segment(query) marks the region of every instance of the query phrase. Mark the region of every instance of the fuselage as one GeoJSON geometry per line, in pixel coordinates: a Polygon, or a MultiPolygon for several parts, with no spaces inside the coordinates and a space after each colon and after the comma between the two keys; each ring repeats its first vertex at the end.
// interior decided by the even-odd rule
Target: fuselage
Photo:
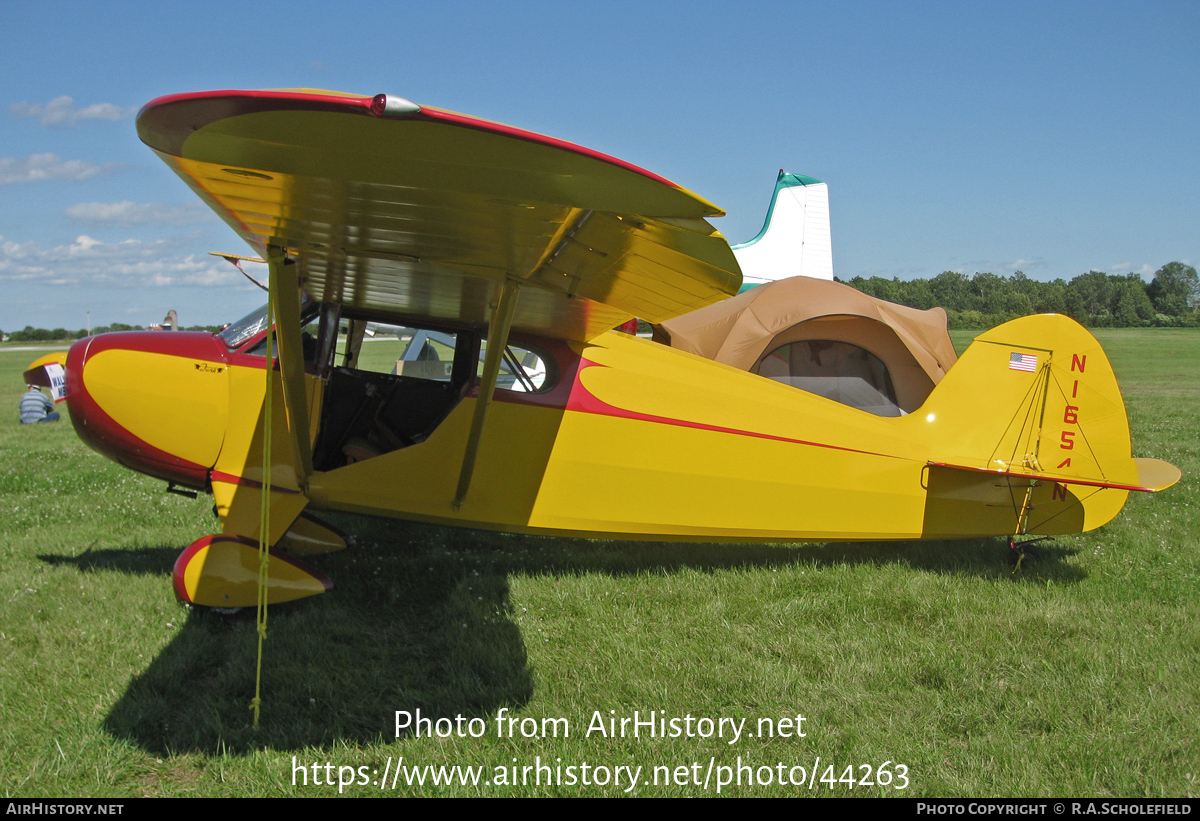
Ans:
{"type": "MultiPolygon", "coordinates": [[[[964,477],[929,465],[940,460],[961,464],[967,426],[980,427],[978,393],[989,382],[1010,380],[1014,397],[1023,389],[1019,374],[1001,369],[977,379],[958,365],[918,412],[895,418],[876,416],[762,377],[624,334],[608,333],[586,343],[516,335],[512,338],[546,360],[548,377],[538,390],[498,389],[487,420],[471,492],[459,510],[451,506],[478,388],[441,398],[422,433],[383,449],[364,443],[369,427],[384,424],[381,406],[337,397],[360,376],[352,368],[306,379],[317,468],[297,485],[310,509],[338,510],[508,531],[603,537],[731,541],[946,538],[1015,533],[1013,485],[986,474],[964,477]]],[[[233,348],[209,333],[129,333],[88,338],[75,344],[68,359],[68,400],[74,425],[87,444],[128,467],[174,483],[215,492],[219,511],[239,486],[261,486],[265,360],[258,335],[233,348]]],[[[1041,525],[1028,532],[1073,532],[1101,525],[1119,510],[1127,494],[1113,488],[1082,495],[1036,481],[1022,486],[1041,512],[1041,525]]],[[[390,387],[413,403],[432,401],[423,380],[375,374],[365,396],[390,387]]],[[[289,478],[280,440],[274,485],[287,489],[289,478]]],[[[276,426],[287,427],[282,401],[274,402],[276,426]]]]}

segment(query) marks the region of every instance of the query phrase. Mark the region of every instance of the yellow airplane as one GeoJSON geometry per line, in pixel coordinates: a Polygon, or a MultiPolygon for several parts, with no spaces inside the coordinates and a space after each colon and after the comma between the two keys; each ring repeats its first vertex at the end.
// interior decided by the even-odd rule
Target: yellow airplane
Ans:
{"type": "Polygon", "coordinates": [[[256,603],[259,540],[273,547],[266,593],[272,604],[326,591],[331,582],[299,558],[346,547],[347,537],[311,513],[345,511],[504,531],[629,539],[749,541],[927,539],[1072,533],[1099,527],[1120,511],[1130,490],[1160,490],[1178,481],[1179,471],[1163,461],[1131,458],[1128,422],[1114,374],[1097,340],[1069,318],[1049,314],[1016,320],[982,334],[956,363],[942,312],[914,312],[819,282],[821,294],[781,281],[737,295],[742,279],[729,243],[706,221],[721,209],[655,174],[578,145],[383,94],[369,97],[306,89],[192,93],[159,98],[141,109],[139,137],[269,263],[269,305],[219,333],[111,333],[79,340],[66,359],[66,392],[73,425],[88,445],[133,469],[214,497],[222,532],[193,542],[176,562],[174,584],[181,601],[234,608],[256,603]],[[408,347],[391,368],[368,367],[367,322],[406,326],[408,347]],[[763,316],[764,296],[784,287],[777,302],[812,307],[757,324],[768,329],[750,342],[734,333],[742,316],[763,316]],[[663,344],[610,330],[633,316],[655,324],[663,344]]]}

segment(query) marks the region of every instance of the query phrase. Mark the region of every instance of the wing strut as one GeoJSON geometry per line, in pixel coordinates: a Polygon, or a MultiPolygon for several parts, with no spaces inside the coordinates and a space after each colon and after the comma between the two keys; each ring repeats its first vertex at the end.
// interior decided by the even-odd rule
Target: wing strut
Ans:
{"type": "Polygon", "coordinates": [[[280,369],[283,379],[284,399],[287,412],[289,433],[296,459],[295,465],[297,481],[301,488],[306,486],[307,477],[312,473],[312,459],[309,422],[304,379],[304,362],[300,323],[300,292],[296,262],[287,258],[283,247],[269,246],[267,255],[272,283],[278,282],[278,287],[271,289],[274,305],[280,369]]]}
{"type": "Polygon", "coordinates": [[[516,280],[509,278],[505,282],[489,323],[487,348],[482,376],[457,487],[452,506],[455,511],[460,510],[465,500],[471,481],[485,419],[492,400],[502,360],[515,311],[520,285],[516,280]]]}

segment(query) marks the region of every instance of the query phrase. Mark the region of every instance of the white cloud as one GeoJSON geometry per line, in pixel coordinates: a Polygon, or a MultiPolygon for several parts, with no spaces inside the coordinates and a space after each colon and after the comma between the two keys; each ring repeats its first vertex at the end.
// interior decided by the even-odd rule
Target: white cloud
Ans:
{"type": "Polygon", "coordinates": [[[108,166],[100,166],[78,160],[63,160],[53,153],[33,154],[24,158],[0,158],[0,185],[56,179],[66,179],[76,181],[87,180],[107,170],[108,166]]]}
{"type": "Polygon", "coordinates": [[[1111,266],[1107,270],[1111,274],[1126,274],[1133,273],[1145,278],[1149,278],[1153,276],[1157,269],[1149,264],[1143,264],[1140,266],[1135,266],[1129,262],[1111,266]]]}
{"type": "Polygon", "coordinates": [[[14,116],[21,119],[36,118],[45,126],[73,126],[78,122],[84,120],[97,120],[116,121],[130,116],[134,109],[120,107],[110,103],[98,103],[81,108],[77,108],[72,97],[64,95],[51,100],[47,105],[31,104],[25,101],[10,106],[14,116]]]}
{"type": "Polygon", "coordinates": [[[0,281],[19,281],[68,286],[96,286],[137,288],[170,286],[239,287],[248,285],[237,270],[216,258],[179,254],[164,240],[145,242],[131,239],[109,244],[81,234],[71,243],[44,250],[37,242],[0,241],[0,281]]]}
{"type": "Polygon", "coordinates": [[[956,269],[961,272],[969,268],[972,272],[988,272],[1003,276],[1007,276],[1011,273],[1018,271],[1028,272],[1029,270],[1044,267],[1046,263],[1042,257],[1035,257],[1031,259],[1021,258],[1008,262],[985,259],[969,260],[964,268],[956,269]]]}
{"type": "Polygon", "coordinates": [[[65,213],[69,218],[92,224],[131,226],[150,224],[181,226],[217,220],[212,211],[200,203],[173,206],[159,203],[136,203],[128,201],[109,203],[94,202],[77,204],[68,208],[65,213]]]}
{"type": "Polygon", "coordinates": [[[1040,267],[1044,264],[1039,257],[1034,259],[1019,259],[1013,262],[1003,264],[1000,268],[1014,271],[1040,267]]]}

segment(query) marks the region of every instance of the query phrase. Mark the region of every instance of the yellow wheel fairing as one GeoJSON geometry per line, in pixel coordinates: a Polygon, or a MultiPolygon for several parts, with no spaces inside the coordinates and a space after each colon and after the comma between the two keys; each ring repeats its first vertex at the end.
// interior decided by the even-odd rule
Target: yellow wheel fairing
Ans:
{"type": "Polygon", "coordinates": [[[227,426],[229,401],[228,374],[224,363],[144,351],[113,348],[96,353],[88,358],[84,372],[84,385],[93,398],[115,422],[155,448],[199,465],[213,466],[221,449],[227,426]]]}
{"type": "MultiPolygon", "coordinates": [[[[177,597],[182,601],[209,607],[254,607],[257,603],[260,558],[257,545],[249,539],[226,536],[207,536],[198,540],[180,555],[174,567],[174,581],[177,597]]],[[[270,576],[267,587],[268,604],[276,604],[323,593],[332,588],[332,583],[318,571],[272,550],[269,568],[270,576]]]]}

